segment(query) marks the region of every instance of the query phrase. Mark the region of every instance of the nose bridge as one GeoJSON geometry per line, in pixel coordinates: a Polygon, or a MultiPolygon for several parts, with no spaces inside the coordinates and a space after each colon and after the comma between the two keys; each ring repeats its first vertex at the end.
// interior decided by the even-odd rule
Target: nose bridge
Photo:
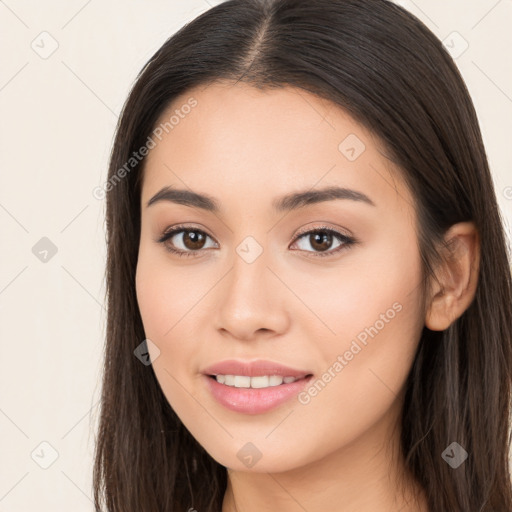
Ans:
{"type": "Polygon", "coordinates": [[[264,248],[265,241],[262,235],[258,235],[258,239],[251,235],[247,235],[238,245],[235,249],[235,251],[238,257],[249,266],[253,265],[258,260],[262,259],[266,260],[268,255],[268,247],[264,248]],[[265,254],[265,257],[261,257],[265,254]]]}
{"type": "Polygon", "coordinates": [[[247,235],[235,248],[235,253],[232,259],[232,274],[230,282],[230,294],[238,300],[243,299],[243,301],[249,303],[258,300],[259,295],[268,295],[268,271],[269,257],[268,248],[263,245],[264,241],[258,241],[253,235],[247,235]]]}

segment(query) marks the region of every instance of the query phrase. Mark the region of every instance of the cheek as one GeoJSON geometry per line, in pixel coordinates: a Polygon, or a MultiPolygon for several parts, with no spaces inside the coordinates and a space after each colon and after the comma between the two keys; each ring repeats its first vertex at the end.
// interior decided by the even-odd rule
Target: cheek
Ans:
{"type": "MultiPolygon", "coordinates": [[[[332,354],[332,348],[338,350],[358,336],[364,341],[366,330],[377,323],[379,334],[396,330],[395,336],[408,338],[411,333],[406,326],[411,325],[414,330],[421,321],[419,307],[421,300],[421,259],[413,236],[397,236],[390,238],[382,237],[367,247],[347,252],[335,267],[304,268],[299,279],[293,274],[286,276],[289,282],[293,282],[296,295],[303,299],[311,312],[302,319],[300,315],[295,315],[298,322],[309,322],[303,325],[305,332],[310,332],[312,326],[318,325],[317,335],[326,341],[327,353],[332,354]]],[[[282,273],[293,272],[283,267],[282,273]]]]}
{"type": "Polygon", "coordinates": [[[183,297],[183,290],[179,272],[170,273],[168,262],[159,261],[159,256],[140,250],[135,280],[137,300],[146,338],[150,339],[159,349],[158,357],[152,360],[153,369],[165,393],[173,388],[171,375],[179,379],[183,379],[178,373],[189,366],[188,362],[194,349],[192,340],[182,338],[180,334],[181,320],[189,309],[189,297],[183,297]]]}
{"type": "Polygon", "coordinates": [[[137,299],[146,337],[152,341],[158,348],[158,357],[151,356],[153,370],[160,387],[167,401],[181,417],[186,410],[187,422],[194,422],[196,412],[192,406],[189,395],[184,392],[183,384],[190,378],[189,373],[193,365],[193,360],[196,349],[193,338],[187,337],[181,329],[187,319],[183,318],[187,313],[192,314],[190,302],[194,302],[189,296],[183,297],[183,290],[187,283],[181,282],[180,272],[170,272],[168,262],[159,261],[159,255],[150,255],[140,250],[135,280],[137,299]]]}
{"type": "Polygon", "coordinates": [[[391,243],[381,246],[379,251],[357,259],[354,264],[347,258],[345,264],[336,275],[317,283],[317,287],[308,293],[309,303],[333,332],[318,338],[317,350],[324,367],[319,368],[319,378],[304,394],[301,401],[309,410],[308,421],[313,422],[315,417],[323,416],[325,421],[342,429],[348,437],[366,428],[383,415],[400,393],[412,364],[423,325],[421,310],[421,260],[414,243],[396,249],[391,243]]]}
{"type": "Polygon", "coordinates": [[[171,327],[172,311],[171,306],[175,301],[172,290],[177,288],[172,288],[165,272],[161,272],[161,265],[149,261],[143,254],[139,258],[135,279],[137,300],[146,335],[150,339],[163,337],[166,331],[171,327]]]}
{"type": "Polygon", "coordinates": [[[198,372],[197,354],[201,351],[205,337],[197,333],[197,326],[204,326],[204,308],[205,300],[219,278],[212,274],[212,269],[205,265],[171,262],[168,255],[164,250],[145,247],[140,248],[135,280],[137,301],[146,337],[156,344],[160,352],[152,366],[164,391],[173,389],[175,383],[170,375],[182,383],[198,372]]]}
{"type": "Polygon", "coordinates": [[[180,268],[176,263],[171,263],[168,255],[162,247],[157,249],[141,247],[139,254],[135,280],[137,300],[146,334],[149,338],[153,337],[169,342],[175,337],[181,326],[180,322],[189,320],[189,317],[194,315],[195,306],[199,303],[206,290],[208,280],[198,273],[196,265],[185,265],[180,268]]]}

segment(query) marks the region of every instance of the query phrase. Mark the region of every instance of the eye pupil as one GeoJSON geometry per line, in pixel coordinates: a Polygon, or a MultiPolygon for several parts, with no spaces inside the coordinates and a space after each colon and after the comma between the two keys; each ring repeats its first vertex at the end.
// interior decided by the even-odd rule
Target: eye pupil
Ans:
{"type": "Polygon", "coordinates": [[[196,250],[201,249],[204,244],[205,238],[203,234],[196,231],[185,231],[183,237],[183,242],[188,249],[192,250],[196,250]],[[190,242],[191,246],[188,246],[190,242]]]}
{"type": "Polygon", "coordinates": [[[323,232],[316,232],[311,235],[314,241],[311,246],[321,251],[328,250],[332,243],[332,239],[333,235],[331,233],[323,232]]]}

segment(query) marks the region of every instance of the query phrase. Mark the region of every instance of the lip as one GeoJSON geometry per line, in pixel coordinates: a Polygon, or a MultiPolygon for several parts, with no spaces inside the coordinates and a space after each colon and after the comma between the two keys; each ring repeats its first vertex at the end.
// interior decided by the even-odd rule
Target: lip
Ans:
{"type": "Polygon", "coordinates": [[[275,362],[264,360],[247,361],[233,360],[226,360],[212,365],[203,370],[204,375],[237,375],[254,377],[268,375],[279,375],[284,377],[288,376],[300,378],[313,373],[308,370],[301,370],[279,364],[275,362]]]}
{"type": "Polygon", "coordinates": [[[216,401],[229,410],[245,414],[255,415],[269,411],[281,405],[295,397],[306,387],[313,377],[312,372],[305,370],[300,370],[282,365],[274,362],[261,360],[249,362],[230,360],[212,365],[203,371],[205,384],[216,401]],[[242,375],[252,377],[266,375],[279,375],[283,377],[290,376],[299,379],[291,383],[265,388],[238,388],[218,383],[213,376],[218,374],[225,375],[242,375]]]}
{"type": "Polygon", "coordinates": [[[312,375],[288,384],[283,384],[276,386],[265,388],[237,388],[218,383],[214,378],[204,375],[205,384],[213,396],[221,405],[230,410],[240,413],[252,415],[260,414],[271,410],[290,400],[298,395],[307,385],[313,377],[312,375]]]}

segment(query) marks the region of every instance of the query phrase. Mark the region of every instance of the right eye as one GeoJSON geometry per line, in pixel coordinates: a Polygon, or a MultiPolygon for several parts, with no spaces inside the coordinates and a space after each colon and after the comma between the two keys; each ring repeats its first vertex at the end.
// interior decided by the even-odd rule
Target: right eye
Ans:
{"type": "Polygon", "coordinates": [[[163,244],[166,250],[179,256],[194,257],[198,255],[196,254],[204,249],[205,240],[211,237],[203,231],[193,227],[181,226],[176,226],[170,230],[166,230],[157,241],[163,244]],[[175,237],[178,241],[177,244],[181,244],[183,248],[177,248],[175,243],[170,243],[175,237]]]}

